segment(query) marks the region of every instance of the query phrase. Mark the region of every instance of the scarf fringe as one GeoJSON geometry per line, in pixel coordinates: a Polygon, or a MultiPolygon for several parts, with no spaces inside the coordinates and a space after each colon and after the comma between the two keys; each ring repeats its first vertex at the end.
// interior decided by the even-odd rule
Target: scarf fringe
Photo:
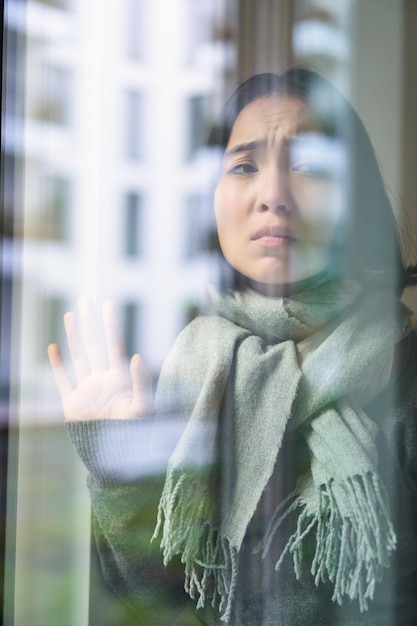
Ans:
{"type": "Polygon", "coordinates": [[[321,582],[331,581],[334,585],[333,601],[337,601],[340,606],[344,596],[358,600],[361,612],[366,611],[368,607],[368,601],[373,599],[376,583],[382,579],[384,568],[388,567],[391,554],[396,546],[396,536],[388,513],[383,486],[375,473],[369,472],[363,476],[348,477],[343,484],[338,484],[338,489],[344,492],[344,511],[348,506],[349,514],[342,516],[333,480],[317,489],[318,504],[317,511],[314,515],[307,508],[296,491],[277,507],[264,538],[258,548],[266,556],[274,536],[284,520],[291,512],[300,507],[304,509],[299,515],[296,530],[288,540],[275,567],[278,570],[287,554],[292,554],[296,578],[300,579],[303,556],[303,544],[312,531],[316,527],[315,540],[316,547],[310,573],[314,576],[316,587],[321,582]]]}
{"type": "MultiPolygon", "coordinates": [[[[292,554],[296,579],[301,577],[305,541],[315,528],[315,553],[310,567],[317,587],[320,582],[330,581],[335,585],[332,600],[341,605],[344,596],[358,600],[361,612],[368,610],[368,600],[373,600],[376,583],[380,581],[396,544],[396,537],[388,512],[383,488],[376,473],[370,472],[364,475],[348,478],[342,484],[331,481],[316,490],[318,501],[317,512],[313,515],[295,490],[276,509],[264,538],[257,548],[266,556],[277,531],[287,517],[297,509],[303,508],[298,517],[296,530],[289,538],[274,568],[278,570],[287,554],[292,554]],[[349,511],[348,515],[342,515],[338,501],[339,490],[343,490],[343,509],[349,511]]],[[[200,480],[193,474],[186,471],[179,474],[170,467],[159,505],[156,526],[152,540],[160,536],[165,566],[176,555],[180,554],[185,568],[185,589],[191,598],[197,601],[197,609],[203,607],[211,598],[211,605],[218,608],[222,621],[227,623],[230,619],[235,593],[237,574],[237,549],[230,544],[208,520],[213,520],[213,511],[208,492],[202,493],[200,480]]]]}
{"type": "Polygon", "coordinates": [[[151,541],[161,535],[160,547],[163,552],[164,565],[168,564],[174,556],[180,554],[185,570],[184,589],[193,600],[197,600],[196,608],[202,608],[210,598],[212,608],[218,608],[221,620],[227,623],[230,619],[236,586],[238,551],[209,523],[213,518],[213,509],[208,491],[202,492],[202,484],[193,472],[184,471],[179,474],[169,467],[167,474],[165,484],[158,508],[157,523],[151,541]]]}

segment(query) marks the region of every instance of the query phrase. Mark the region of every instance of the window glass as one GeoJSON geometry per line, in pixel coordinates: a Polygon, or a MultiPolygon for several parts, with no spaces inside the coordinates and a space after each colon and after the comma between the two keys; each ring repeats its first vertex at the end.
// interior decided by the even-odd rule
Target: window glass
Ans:
{"type": "Polygon", "coordinates": [[[145,127],[143,117],[143,98],[142,94],[134,90],[128,90],[124,95],[125,121],[124,145],[126,157],[135,160],[143,157],[143,133],[145,127]]]}
{"type": "Polygon", "coordinates": [[[71,99],[73,91],[71,85],[72,78],[71,72],[68,68],[56,66],[45,66],[43,71],[44,79],[44,84],[38,93],[38,98],[34,114],[37,119],[45,122],[62,125],[69,125],[71,121],[71,99]]]}
{"type": "Polygon", "coordinates": [[[187,0],[185,4],[185,12],[184,27],[186,31],[186,60],[188,65],[196,67],[218,69],[223,72],[233,70],[235,58],[236,28],[237,24],[236,3],[225,0],[221,0],[214,2],[201,3],[187,0]]]}
{"type": "Polygon", "coordinates": [[[126,345],[127,354],[130,356],[139,350],[140,322],[140,310],[139,305],[135,302],[125,302],[123,306],[122,314],[123,332],[126,345]]]}
{"type": "Polygon", "coordinates": [[[63,317],[68,309],[68,303],[66,299],[57,295],[49,296],[45,296],[40,302],[40,315],[44,322],[42,326],[45,332],[40,335],[37,348],[39,362],[45,361],[47,356],[44,349],[45,339],[48,346],[52,341],[65,346],[65,334],[62,322],[63,317]]]}
{"type": "Polygon", "coordinates": [[[141,244],[143,237],[141,225],[142,207],[142,196],[136,192],[129,192],[124,195],[123,200],[123,252],[128,257],[136,257],[141,254],[141,244]]]}
{"type": "Polygon", "coordinates": [[[65,9],[69,8],[69,7],[71,0],[37,0],[39,3],[44,4],[48,6],[55,7],[61,9],[65,9]]]}
{"type": "Polygon", "coordinates": [[[0,588],[4,623],[75,626],[198,626],[271,626],[293,624],[412,626],[417,613],[416,572],[417,566],[417,456],[416,325],[417,205],[417,82],[415,78],[417,11],[413,3],[372,0],[259,0],[255,3],[232,0],[10,0],[5,3],[2,142],[1,226],[0,507],[0,588]],[[236,86],[256,74],[281,73],[296,65],[298,69],[282,93],[275,77],[258,78],[256,94],[243,106],[254,83],[228,101],[236,86]],[[399,301],[400,277],[411,284],[402,293],[399,301]]]}
{"type": "Polygon", "coordinates": [[[188,132],[188,158],[190,159],[195,156],[198,149],[203,147],[207,140],[209,125],[210,97],[205,94],[201,95],[194,95],[189,98],[187,104],[188,132]]]}
{"type": "Polygon", "coordinates": [[[126,0],[125,4],[126,8],[125,21],[126,19],[126,28],[125,49],[128,57],[135,61],[143,59],[145,55],[145,37],[146,31],[145,26],[145,22],[147,14],[144,0],[126,0]]]}
{"type": "Polygon", "coordinates": [[[47,217],[47,228],[46,235],[53,239],[65,241],[70,237],[70,229],[69,212],[72,206],[71,193],[71,184],[69,180],[61,177],[52,177],[46,182],[47,190],[47,199],[45,205],[47,217]]]}
{"type": "Polygon", "coordinates": [[[207,253],[212,249],[212,242],[214,226],[212,215],[212,196],[201,193],[187,196],[184,201],[184,222],[183,243],[184,241],[183,254],[186,259],[191,259],[207,253]]]}

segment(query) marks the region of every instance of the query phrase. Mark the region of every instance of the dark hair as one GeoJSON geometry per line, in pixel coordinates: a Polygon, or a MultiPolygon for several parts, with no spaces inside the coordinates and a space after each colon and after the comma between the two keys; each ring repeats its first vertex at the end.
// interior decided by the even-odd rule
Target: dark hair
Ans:
{"type": "MultiPolygon", "coordinates": [[[[316,72],[305,68],[292,68],[280,74],[265,73],[252,76],[240,85],[223,106],[218,121],[210,133],[209,145],[226,148],[236,119],[246,105],[261,98],[275,96],[296,98],[306,103],[324,134],[342,139],[348,159],[348,166],[345,184],[345,201],[347,205],[346,218],[336,234],[332,251],[332,263],[338,272],[347,273],[369,287],[380,287],[389,286],[401,292],[405,286],[417,285],[417,267],[403,267],[396,223],[370,139],[356,111],[337,88],[316,72]]],[[[231,279],[229,266],[228,286],[242,286],[245,282],[233,268],[231,279]]]]}

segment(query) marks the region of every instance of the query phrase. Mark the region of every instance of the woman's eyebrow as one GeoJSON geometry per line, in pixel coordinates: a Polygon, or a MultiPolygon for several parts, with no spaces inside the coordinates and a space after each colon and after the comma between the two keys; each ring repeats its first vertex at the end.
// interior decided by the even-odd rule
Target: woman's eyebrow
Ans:
{"type": "Polygon", "coordinates": [[[225,151],[224,157],[228,157],[235,154],[248,151],[255,150],[265,145],[265,140],[258,140],[250,142],[238,144],[225,151]]]}

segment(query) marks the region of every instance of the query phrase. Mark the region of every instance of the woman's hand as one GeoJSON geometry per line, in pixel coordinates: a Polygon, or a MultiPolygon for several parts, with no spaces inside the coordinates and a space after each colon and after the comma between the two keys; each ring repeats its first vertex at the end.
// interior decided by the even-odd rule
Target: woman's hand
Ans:
{"type": "Polygon", "coordinates": [[[64,317],[64,322],[69,350],[77,383],[73,385],[57,344],[51,344],[48,348],[48,356],[61,397],[66,421],[101,419],[125,419],[149,416],[154,412],[151,376],[144,367],[140,355],[136,354],[132,357],[129,368],[125,354],[124,345],[118,325],[114,302],[106,301],[103,305],[103,315],[106,344],[104,346],[97,328],[97,318],[90,299],[82,298],[79,302],[79,315],[84,338],[83,342],[77,318],[74,312],[68,312],[64,317]]]}

